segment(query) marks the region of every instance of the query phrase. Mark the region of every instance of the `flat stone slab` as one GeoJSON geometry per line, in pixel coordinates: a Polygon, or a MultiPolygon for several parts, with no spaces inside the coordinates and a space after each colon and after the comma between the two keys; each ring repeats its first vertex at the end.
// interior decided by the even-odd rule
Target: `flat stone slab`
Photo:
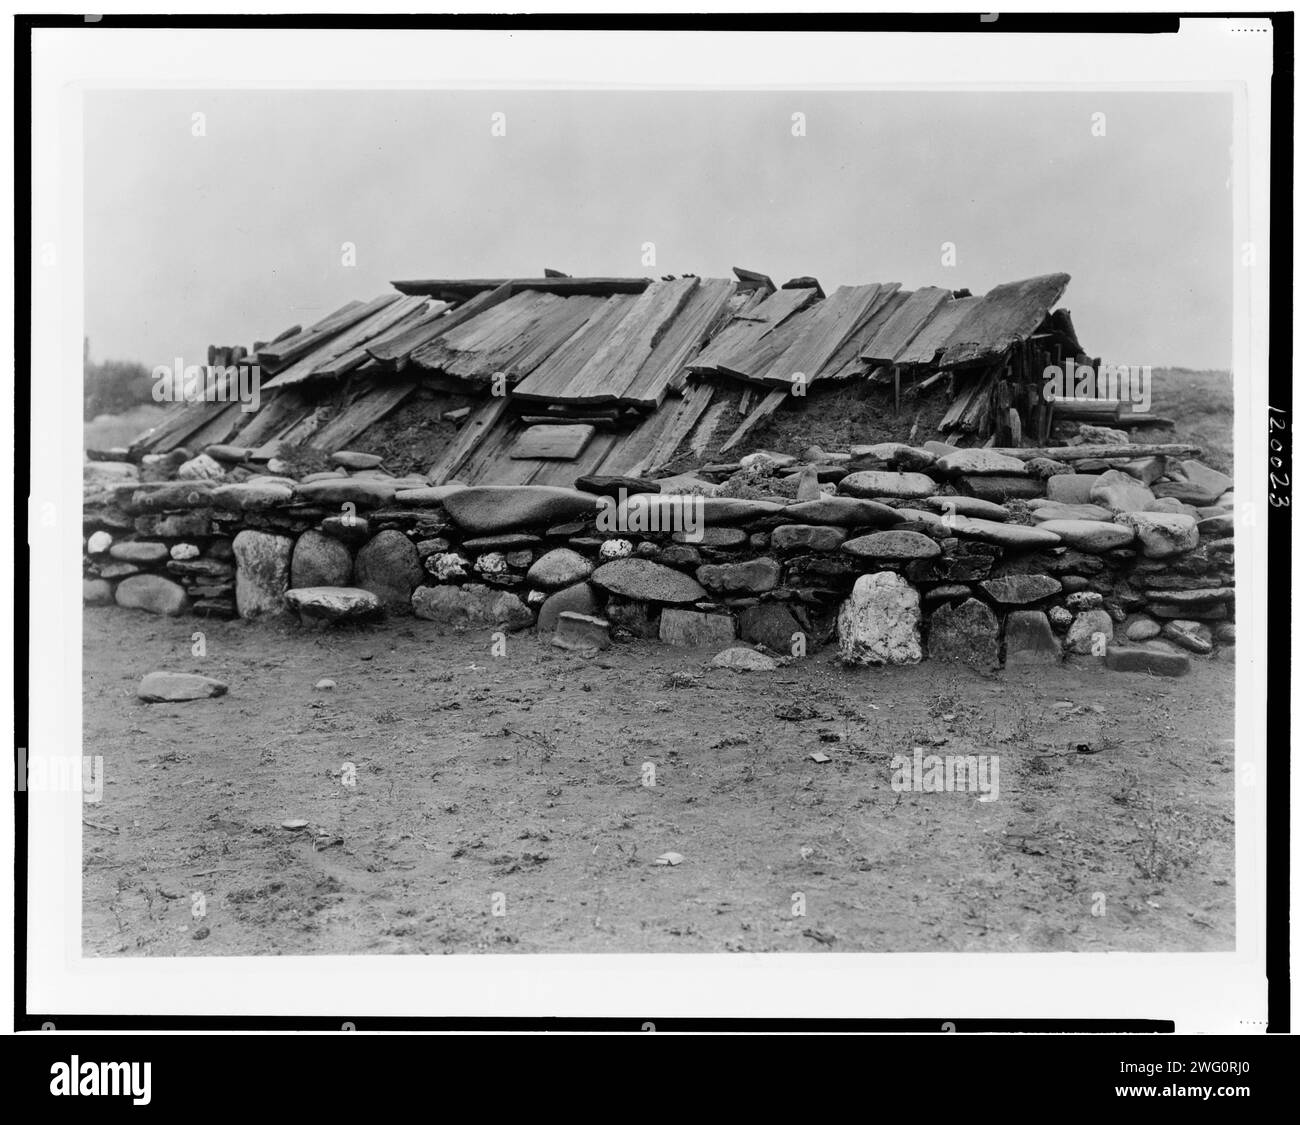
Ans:
{"type": "Polygon", "coordinates": [[[924,474],[913,472],[861,471],[847,475],[838,483],[839,492],[849,496],[862,498],[887,497],[912,500],[925,498],[934,494],[938,487],[933,479],[924,474]]]}
{"type": "Polygon", "coordinates": [[[1000,504],[970,496],[951,495],[925,497],[921,502],[924,506],[943,514],[960,515],[975,518],[980,518],[1003,522],[1010,518],[1010,513],[1000,504]]]}
{"type": "Polygon", "coordinates": [[[120,561],[144,564],[151,564],[163,561],[169,557],[168,547],[160,543],[134,541],[113,544],[108,551],[111,558],[120,561]]]}
{"type": "Polygon", "coordinates": [[[1091,504],[1091,489],[1100,478],[1097,474],[1067,473],[1049,476],[1045,482],[1046,496],[1047,500],[1070,504],[1091,504]]]}
{"type": "Polygon", "coordinates": [[[676,608],[665,608],[660,616],[659,637],[662,642],[680,647],[713,647],[720,644],[730,645],[736,638],[736,620],[728,614],[712,614],[676,608]]]}
{"type": "Polygon", "coordinates": [[[912,531],[887,530],[872,533],[849,540],[843,544],[843,551],[860,558],[903,561],[936,557],[941,554],[941,547],[935,540],[926,535],[912,531]]]}
{"type": "Polygon", "coordinates": [[[1061,539],[1056,533],[1039,528],[958,516],[950,521],[950,527],[957,536],[976,540],[1009,549],[1031,549],[1061,545],[1061,539]]]}
{"type": "Polygon", "coordinates": [[[1032,500],[1028,502],[1031,518],[1036,524],[1056,520],[1112,522],[1115,515],[1110,509],[1091,504],[1065,504],[1048,500],[1032,500]]]}
{"type": "Polygon", "coordinates": [[[1049,531],[1059,536],[1062,542],[1069,546],[1091,553],[1097,553],[1129,545],[1136,536],[1132,528],[1113,523],[1088,520],[1052,519],[1036,525],[1042,530],[1049,531]]]}
{"type": "Polygon", "coordinates": [[[217,697],[227,693],[228,685],[218,680],[198,674],[157,671],[144,676],[137,689],[137,696],[147,702],[178,702],[217,697]]]}
{"type": "Polygon", "coordinates": [[[1026,605],[1054,595],[1061,591],[1063,585],[1056,579],[1042,574],[1016,574],[982,581],[978,584],[993,600],[1001,604],[1012,605],[1026,605]]]}
{"type": "Polygon", "coordinates": [[[987,449],[961,449],[940,457],[934,467],[936,473],[943,476],[964,475],[1027,475],[1028,471],[1022,460],[987,449]]]}
{"type": "Polygon", "coordinates": [[[352,502],[359,509],[379,508],[393,502],[397,490],[394,484],[388,480],[348,477],[319,480],[309,484],[299,484],[295,490],[295,498],[310,503],[334,505],[352,502]]]}
{"type": "Polygon", "coordinates": [[[213,503],[212,495],[217,486],[211,481],[197,480],[193,481],[159,482],[148,488],[137,488],[131,495],[130,503],[133,510],[144,512],[184,509],[209,506],[213,503]]]}
{"type": "Polygon", "coordinates": [[[592,584],[613,594],[635,601],[647,601],[671,604],[694,602],[707,597],[707,591],[692,577],[681,572],[646,559],[628,558],[602,564],[589,576],[592,584]]]}
{"type": "Polygon", "coordinates": [[[802,502],[785,507],[779,514],[795,523],[806,524],[821,524],[851,527],[869,526],[886,528],[900,522],[902,518],[894,508],[866,499],[847,496],[835,496],[802,502]]]}
{"type": "Polygon", "coordinates": [[[1191,662],[1188,654],[1148,645],[1109,646],[1104,658],[1106,667],[1115,671],[1145,673],[1158,676],[1175,677],[1183,676],[1190,670],[1191,662]]]}
{"type": "Polygon", "coordinates": [[[837,550],[845,541],[847,533],[843,528],[822,524],[790,524],[777,527],[771,533],[771,545],[774,549],[786,551],[805,550],[823,552],[837,550]]]}
{"type": "Polygon", "coordinates": [[[448,513],[461,529],[473,535],[483,535],[551,524],[594,515],[597,509],[597,496],[574,489],[548,486],[495,486],[488,485],[459,489],[445,496],[442,503],[448,513]]]}
{"type": "Polygon", "coordinates": [[[741,646],[734,646],[716,654],[711,661],[712,666],[743,672],[750,671],[774,671],[778,666],[776,660],[752,649],[741,646]]]}
{"type": "Polygon", "coordinates": [[[564,610],[559,615],[551,642],[553,646],[580,652],[593,652],[609,648],[612,642],[609,636],[610,622],[603,618],[564,610]]]}
{"type": "Polygon", "coordinates": [[[382,605],[378,596],[368,590],[355,587],[327,586],[318,586],[288,590],[285,596],[285,601],[305,619],[321,622],[329,622],[371,619],[382,615],[382,605]]]}
{"type": "Polygon", "coordinates": [[[400,507],[437,507],[443,504],[447,497],[457,492],[464,491],[467,486],[460,484],[444,484],[444,485],[399,489],[394,493],[394,502],[400,507]]]}

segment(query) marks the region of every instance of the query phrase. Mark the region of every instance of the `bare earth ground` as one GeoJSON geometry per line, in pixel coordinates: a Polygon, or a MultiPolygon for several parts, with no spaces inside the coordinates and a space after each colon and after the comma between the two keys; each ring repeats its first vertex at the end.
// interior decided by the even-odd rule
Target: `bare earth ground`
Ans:
{"type": "Polygon", "coordinates": [[[489,632],[448,633],[424,621],[326,635],[270,625],[161,618],[113,608],[85,612],[85,755],[103,755],[107,777],[102,804],[85,806],[83,942],[90,955],[527,952],[1230,950],[1234,945],[1232,665],[1198,658],[1189,677],[1171,681],[1075,665],[1003,678],[932,664],[878,671],[840,668],[829,650],[765,675],[703,669],[708,655],[638,641],[588,659],[515,635],[495,658],[489,632]],[[970,793],[895,793],[889,760],[919,744],[932,754],[998,754],[1000,796],[983,804],[970,793]],[[157,668],[199,671],[230,683],[225,698],[148,706],[134,698],[140,676],[157,668]],[[206,658],[191,655],[193,630],[206,633],[206,658]],[[669,850],[684,857],[677,867],[653,864],[669,850]],[[641,784],[645,762],[655,763],[656,786],[641,784]],[[322,676],[337,681],[335,691],[312,690],[322,676]],[[280,827],[287,817],[309,822],[298,832],[280,827]]]}

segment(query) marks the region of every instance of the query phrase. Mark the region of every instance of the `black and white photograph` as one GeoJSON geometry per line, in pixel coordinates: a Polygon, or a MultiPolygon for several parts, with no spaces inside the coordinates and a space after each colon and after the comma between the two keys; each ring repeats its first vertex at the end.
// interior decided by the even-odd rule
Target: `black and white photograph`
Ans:
{"type": "MultiPolygon", "coordinates": [[[[1000,37],[865,36],[849,50],[848,36],[544,31],[331,31],[63,28],[52,50],[158,59],[161,72],[32,88],[60,179],[33,193],[33,298],[59,336],[32,335],[32,452],[66,483],[47,539],[32,539],[32,698],[29,826],[64,841],[65,881],[27,887],[61,949],[27,938],[143,1014],[125,981],[151,979],[150,1002],[178,1015],[188,987],[270,992],[327,964],[338,981],[382,964],[390,998],[408,973],[542,974],[575,964],[657,980],[688,959],[696,986],[759,966],[820,976],[942,964],[959,979],[1018,954],[1026,1006],[1095,980],[1158,982],[1185,1005],[1202,972],[1235,981],[1205,1000],[1205,1031],[1263,1021],[1265,629],[1291,612],[1266,608],[1266,533],[1290,486],[1264,462],[1289,446],[1290,414],[1269,404],[1269,150],[1245,82],[1269,83],[1269,34],[1233,37],[1230,19],[1187,19],[1174,36],[1220,66],[1188,82],[1162,36],[1115,36],[1115,78],[1100,80],[1089,36],[1056,36],[1049,53],[1000,37]]],[[[882,1015],[850,974],[840,1014],[882,1015]]]]}

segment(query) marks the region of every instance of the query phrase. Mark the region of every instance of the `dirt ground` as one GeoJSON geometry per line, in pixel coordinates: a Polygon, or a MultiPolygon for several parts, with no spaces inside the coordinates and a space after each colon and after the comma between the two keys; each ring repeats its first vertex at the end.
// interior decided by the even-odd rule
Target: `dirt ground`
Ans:
{"type": "Polygon", "coordinates": [[[104,756],[103,802],[85,805],[83,940],[88,955],[541,952],[1230,950],[1234,945],[1232,665],[1198,658],[1189,677],[1172,681],[1076,665],[1009,679],[934,664],[883,670],[840,668],[830,650],[766,674],[705,668],[709,654],[635,641],[588,659],[516,634],[495,657],[489,631],[445,632],[425,621],[322,634],[288,626],[160,618],[110,607],[85,611],[84,754],[104,756]],[[895,792],[890,759],[919,745],[929,753],[998,755],[999,797],[983,802],[969,792],[895,792]],[[141,675],[158,668],[204,672],[230,684],[229,695],[208,701],[146,705],[134,696],[141,675]],[[193,632],[202,629],[207,655],[193,656],[193,632]],[[678,865],[655,865],[665,852],[680,853],[678,865]]]}

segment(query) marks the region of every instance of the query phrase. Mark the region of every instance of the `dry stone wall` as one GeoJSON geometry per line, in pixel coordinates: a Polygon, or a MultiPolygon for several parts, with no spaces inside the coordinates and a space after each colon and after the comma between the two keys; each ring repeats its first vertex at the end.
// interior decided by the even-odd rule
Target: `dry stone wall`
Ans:
{"type": "Polygon", "coordinates": [[[1089,659],[1115,669],[1179,676],[1193,655],[1232,658],[1234,634],[1232,480],[1194,460],[1104,458],[1070,464],[937,446],[888,446],[832,474],[813,499],[664,494],[654,482],[592,478],[575,487],[431,485],[423,476],[392,477],[375,466],[313,474],[298,480],[199,457],[156,459],[151,463],[93,462],[85,465],[85,602],[171,615],[295,619],[314,627],[411,615],[448,625],[537,631],[566,648],[598,648],[630,635],[685,646],[723,647],[741,642],[787,657],[834,644],[848,664],[909,664],[925,659],[993,668],[1089,659]]]}

